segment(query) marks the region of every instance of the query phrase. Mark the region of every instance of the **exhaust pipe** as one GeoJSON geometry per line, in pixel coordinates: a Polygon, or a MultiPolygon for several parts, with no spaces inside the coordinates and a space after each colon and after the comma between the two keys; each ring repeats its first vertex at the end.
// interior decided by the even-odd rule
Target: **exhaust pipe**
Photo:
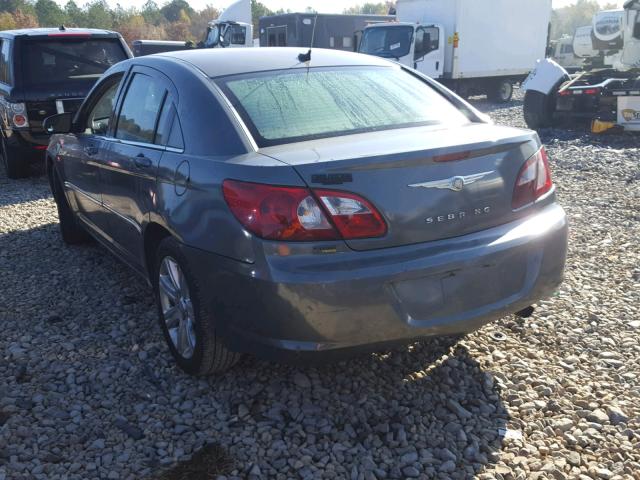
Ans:
{"type": "Polygon", "coordinates": [[[528,318],[532,316],[535,310],[534,306],[529,306],[515,313],[516,316],[522,318],[528,318]]]}

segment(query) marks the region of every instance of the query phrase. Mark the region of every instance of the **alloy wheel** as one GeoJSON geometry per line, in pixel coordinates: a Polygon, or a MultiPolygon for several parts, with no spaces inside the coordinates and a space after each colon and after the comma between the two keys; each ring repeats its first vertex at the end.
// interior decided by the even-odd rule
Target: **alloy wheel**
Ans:
{"type": "Polygon", "coordinates": [[[161,262],[158,280],[158,288],[163,319],[174,348],[183,358],[190,359],[194,354],[196,344],[195,323],[195,314],[186,279],[177,261],[170,256],[166,256],[161,262]]]}

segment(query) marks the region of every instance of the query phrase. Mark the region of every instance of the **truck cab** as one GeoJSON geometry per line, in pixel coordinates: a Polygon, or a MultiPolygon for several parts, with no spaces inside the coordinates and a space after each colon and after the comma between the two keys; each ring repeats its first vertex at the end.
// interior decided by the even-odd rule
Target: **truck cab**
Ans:
{"type": "Polygon", "coordinates": [[[405,22],[393,22],[367,26],[363,32],[358,51],[362,53],[378,56],[395,60],[402,64],[415,69],[435,79],[442,78],[444,69],[444,42],[445,36],[444,27],[436,24],[428,25],[423,25],[405,22]]]}
{"type": "Polygon", "coordinates": [[[199,47],[206,48],[215,48],[217,47],[230,48],[253,47],[253,26],[247,23],[231,21],[211,21],[208,25],[203,41],[199,45],[199,47]]]}

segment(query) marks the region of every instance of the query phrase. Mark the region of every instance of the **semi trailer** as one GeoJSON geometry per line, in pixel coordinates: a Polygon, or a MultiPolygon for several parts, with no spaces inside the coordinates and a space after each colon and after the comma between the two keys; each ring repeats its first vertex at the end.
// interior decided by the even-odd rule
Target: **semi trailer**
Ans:
{"type": "Polygon", "coordinates": [[[537,65],[522,86],[525,92],[524,107],[524,117],[528,126],[535,129],[553,126],[562,123],[573,123],[586,122],[591,124],[592,131],[598,133],[615,128],[630,131],[640,131],[640,0],[628,0],[619,18],[619,25],[613,25],[610,30],[611,38],[608,42],[596,39],[598,34],[594,27],[593,49],[605,52],[601,56],[602,62],[593,63],[586,69],[574,75],[570,75],[566,70],[551,59],[538,60],[537,65]],[[613,38],[617,27],[621,33],[619,39],[613,38]]]}

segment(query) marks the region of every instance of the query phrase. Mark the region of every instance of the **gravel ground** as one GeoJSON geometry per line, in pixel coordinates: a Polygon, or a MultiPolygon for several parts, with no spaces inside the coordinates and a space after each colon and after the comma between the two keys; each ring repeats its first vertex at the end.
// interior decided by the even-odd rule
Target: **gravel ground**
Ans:
{"type": "MultiPolygon", "coordinates": [[[[0,386],[0,479],[205,479],[222,473],[229,478],[341,478],[640,479],[640,270],[638,239],[640,235],[640,155],[638,136],[592,136],[580,131],[548,130],[540,134],[550,154],[559,196],[571,217],[571,244],[565,284],[554,298],[539,304],[532,319],[505,318],[456,343],[445,338],[329,366],[301,368],[248,359],[223,376],[204,380],[187,377],[174,367],[160,333],[149,288],[99,246],[65,247],[57,232],[57,215],[44,177],[11,182],[0,172],[0,386]],[[179,470],[161,473],[179,462],[179,470]]],[[[500,107],[479,100],[474,102],[501,124],[522,126],[521,101],[500,107]]]]}

